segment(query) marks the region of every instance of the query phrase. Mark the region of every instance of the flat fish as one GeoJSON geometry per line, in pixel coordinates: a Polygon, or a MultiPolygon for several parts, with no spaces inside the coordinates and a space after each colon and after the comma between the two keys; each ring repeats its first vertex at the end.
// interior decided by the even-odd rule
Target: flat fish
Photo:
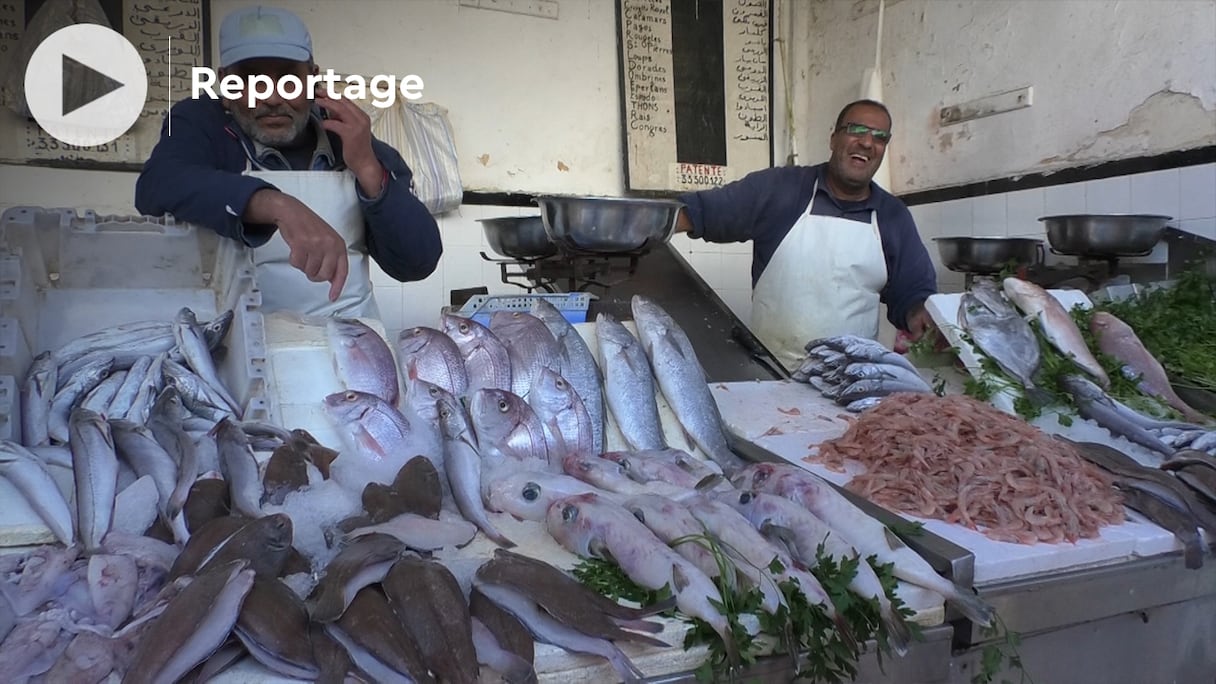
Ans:
{"type": "MultiPolygon", "coordinates": [[[[368,663],[368,657],[376,660],[394,673],[408,678],[421,684],[436,681],[428,671],[419,648],[401,620],[395,615],[381,589],[374,587],[365,587],[356,594],[348,609],[334,625],[352,642],[366,652],[355,659],[356,663],[368,663]]],[[[377,678],[376,681],[393,681],[387,678],[377,678]]]]}
{"type": "Polygon", "coordinates": [[[457,580],[444,565],[436,561],[408,558],[401,558],[392,568],[384,579],[382,586],[393,611],[417,644],[428,669],[436,673],[439,680],[456,684],[477,684],[479,677],[479,669],[471,632],[470,617],[466,600],[457,580]]]}

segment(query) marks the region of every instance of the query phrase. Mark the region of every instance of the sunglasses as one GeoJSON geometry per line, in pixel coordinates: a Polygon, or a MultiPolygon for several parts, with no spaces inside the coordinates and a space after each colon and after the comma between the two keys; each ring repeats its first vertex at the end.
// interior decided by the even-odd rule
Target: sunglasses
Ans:
{"type": "Polygon", "coordinates": [[[836,131],[842,131],[852,137],[861,137],[867,134],[871,134],[875,140],[884,144],[890,141],[892,135],[890,131],[872,128],[862,124],[854,123],[849,122],[837,127],[836,131]]]}

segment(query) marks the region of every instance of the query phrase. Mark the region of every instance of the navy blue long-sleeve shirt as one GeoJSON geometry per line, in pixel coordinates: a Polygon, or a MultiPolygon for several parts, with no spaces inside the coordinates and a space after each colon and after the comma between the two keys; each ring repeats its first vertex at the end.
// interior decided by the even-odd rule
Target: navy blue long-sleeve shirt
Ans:
{"type": "MultiPolygon", "coordinates": [[[[204,98],[183,100],[172,107],[162,127],[161,138],[145,164],[136,184],[135,206],[144,215],[172,214],[175,218],[210,228],[224,237],[239,240],[249,247],[261,247],[274,235],[274,225],[246,224],[240,219],[251,196],[261,188],[275,188],[270,182],[242,174],[256,147],[217,100],[204,98]]],[[[434,272],[443,250],[437,223],[411,189],[412,173],[396,149],[373,138],[373,152],[389,176],[379,196],[369,199],[356,190],[365,221],[367,251],[386,274],[401,282],[422,280],[434,272]]],[[[315,155],[312,169],[342,169],[341,139],[335,134],[326,133],[328,153],[315,155]]],[[[277,154],[264,155],[257,161],[277,170],[289,170],[286,160],[277,154]]]]}
{"type": "Polygon", "coordinates": [[[887,283],[880,293],[880,300],[888,306],[888,318],[893,325],[906,330],[907,315],[936,291],[936,272],[910,213],[903,202],[872,182],[869,199],[859,202],[841,201],[832,196],[827,187],[825,163],[815,166],[776,167],[753,172],[741,179],[716,189],[686,193],[679,198],[686,206],[686,212],[693,225],[690,236],[712,242],[753,242],[752,283],[754,287],[776,250],[810,201],[812,190],[819,181],[812,214],[843,218],[869,224],[875,211],[888,274],[887,283]]]}

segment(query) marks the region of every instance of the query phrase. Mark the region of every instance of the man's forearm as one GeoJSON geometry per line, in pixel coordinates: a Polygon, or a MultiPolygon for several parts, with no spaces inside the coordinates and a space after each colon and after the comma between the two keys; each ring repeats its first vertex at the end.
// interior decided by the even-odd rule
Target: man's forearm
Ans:
{"type": "Polygon", "coordinates": [[[242,221],[247,224],[275,225],[282,214],[283,204],[286,197],[282,192],[271,188],[263,188],[254,193],[250,198],[241,217],[242,221]]]}

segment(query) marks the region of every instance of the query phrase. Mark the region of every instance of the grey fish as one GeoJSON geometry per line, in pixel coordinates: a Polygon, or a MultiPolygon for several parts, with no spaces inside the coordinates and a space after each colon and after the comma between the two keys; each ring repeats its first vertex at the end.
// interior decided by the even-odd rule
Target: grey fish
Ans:
{"type": "Polygon", "coordinates": [[[393,679],[376,677],[377,681],[398,679],[403,676],[420,683],[435,681],[424,663],[423,655],[401,619],[394,614],[384,593],[378,588],[369,586],[360,590],[353,599],[349,607],[331,628],[336,627],[343,635],[367,653],[364,657],[357,657],[355,652],[350,653],[357,664],[368,662],[367,657],[372,658],[399,676],[393,679]]]}
{"type": "Polygon", "coordinates": [[[78,533],[86,551],[92,552],[100,548],[103,539],[109,530],[117,493],[118,461],[108,423],[99,414],[79,408],[72,412],[69,427],[75,485],[78,533]]]}
{"type": "Polygon", "coordinates": [[[134,535],[156,534],[160,531],[151,529],[160,519],[164,528],[163,516],[160,512],[159,495],[152,477],[145,475],[136,479],[129,485],[120,488],[116,496],[110,531],[107,537],[116,532],[134,535]]]}
{"type": "Polygon", "coordinates": [[[198,576],[170,602],[155,623],[156,637],[141,639],[133,664],[123,680],[125,684],[170,684],[179,680],[217,649],[225,640],[238,619],[241,606],[254,583],[254,573],[246,568],[246,562],[238,561],[229,565],[198,576]]]}
{"type": "Polygon", "coordinates": [[[356,319],[329,318],[327,322],[327,336],[338,377],[347,389],[365,392],[378,396],[387,403],[396,405],[399,394],[399,382],[396,363],[387,343],[371,327],[356,319]]]}
{"type": "Polygon", "coordinates": [[[146,353],[153,354],[169,350],[173,344],[171,324],[165,321],[139,321],[117,325],[75,338],[52,352],[52,357],[61,365],[92,352],[115,350],[140,346],[163,347],[157,351],[146,353]]]}
{"type": "Polygon", "coordinates": [[[709,388],[705,373],[687,336],[670,315],[651,300],[636,294],[632,299],[632,308],[639,332],[639,338],[650,360],[658,386],[687,434],[707,456],[729,474],[742,468],[745,464],[729,447],[718,406],[709,388]]]}
{"type": "Polygon", "coordinates": [[[29,451],[14,442],[4,441],[0,443],[0,475],[13,484],[59,541],[66,546],[72,546],[76,540],[72,511],[55,481],[39,458],[29,451]]]}
{"type": "Polygon", "coordinates": [[[125,374],[124,379],[104,412],[107,417],[125,419],[139,391],[140,387],[146,378],[148,370],[155,358],[150,356],[142,356],[136,360],[125,374]]]}
{"type": "Polygon", "coordinates": [[[173,325],[174,340],[182,353],[187,366],[206,382],[223,400],[228,407],[240,418],[242,411],[241,406],[228,390],[219,376],[203,333],[193,312],[188,308],[183,308],[178,313],[173,325]]]}
{"type": "Polygon", "coordinates": [[[510,392],[496,389],[481,389],[472,395],[471,416],[482,458],[505,458],[529,463],[531,467],[558,472],[561,466],[549,454],[543,426],[533,410],[522,398],[510,392]]]}
{"type": "Polygon", "coordinates": [[[27,446],[37,446],[49,444],[50,438],[48,431],[52,405],[58,381],[58,368],[50,352],[48,351],[40,354],[33,359],[20,391],[22,441],[27,446]]]}
{"type": "Polygon", "coordinates": [[[1041,365],[1041,356],[1037,337],[1029,325],[993,286],[988,286],[992,291],[982,298],[972,293],[963,293],[958,314],[959,324],[982,352],[1029,391],[1041,392],[1033,380],[1041,365]],[[993,309],[994,305],[1001,308],[993,309]]]}
{"type": "Polygon", "coordinates": [[[820,392],[826,398],[835,400],[839,397],[840,393],[844,386],[839,384],[832,384],[822,376],[811,376],[809,379],[809,384],[820,392]]]}
{"type": "Polygon", "coordinates": [[[1061,382],[1077,403],[1078,411],[1082,416],[1093,420],[1113,433],[1154,451],[1167,455],[1171,454],[1175,450],[1163,443],[1131,416],[1127,412],[1135,413],[1130,408],[1124,407],[1125,411],[1120,411],[1121,404],[1109,396],[1096,384],[1078,375],[1071,374],[1064,377],[1061,382]]]}
{"type": "Polygon", "coordinates": [[[113,640],[90,631],[84,631],[75,635],[59,659],[45,675],[45,682],[103,682],[116,665],[115,646],[113,640]]]}
{"type": "Polygon", "coordinates": [[[333,622],[343,614],[361,588],[382,581],[391,567],[406,549],[399,540],[386,535],[369,535],[356,540],[341,550],[330,562],[322,579],[317,585],[307,603],[311,618],[320,623],[333,622]]]}
{"type": "Polygon", "coordinates": [[[561,314],[553,304],[544,299],[536,299],[530,312],[547,326],[561,349],[561,375],[572,385],[587,411],[591,424],[593,453],[601,453],[604,449],[605,413],[603,391],[603,377],[595,356],[578,330],[561,314]]]}
{"type": "Polygon", "coordinates": [[[347,536],[354,538],[375,534],[392,536],[410,548],[419,551],[435,551],[445,548],[459,548],[468,544],[477,533],[477,527],[464,519],[454,516],[448,519],[434,519],[410,513],[403,513],[385,522],[355,529],[347,536]]]}
{"type": "Polygon", "coordinates": [[[823,375],[828,369],[826,365],[821,358],[808,354],[791,375],[791,379],[800,382],[809,382],[810,377],[823,375]]]}
{"type": "Polygon", "coordinates": [[[667,447],[658,411],[655,382],[646,354],[636,337],[626,328],[610,316],[601,313],[597,316],[596,331],[599,354],[604,374],[604,391],[607,404],[626,442],[635,450],[663,449],[667,447]]]}
{"type": "Polygon", "coordinates": [[[153,358],[148,367],[147,372],[137,391],[128,411],[124,417],[135,422],[144,422],[156,397],[162,390],[165,382],[163,370],[164,364],[167,360],[167,354],[163,353],[153,358]]]}
{"type": "Polygon", "coordinates": [[[260,517],[263,513],[261,506],[263,491],[256,460],[244,432],[231,420],[226,419],[217,423],[212,432],[217,441],[221,470],[225,479],[229,484],[233,507],[235,511],[250,517],[260,517]]]}
{"type": "MultiPolygon", "coordinates": [[[[183,544],[189,537],[181,511],[189,485],[182,490],[180,501],[175,501],[175,492],[179,484],[178,467],[171,456],[159,443],[147,427],[125,420],[110,420],[110,426],[117,454],[134,469],[138,476],[149,476],[155,484],[159,501],[159,509],[166,522],[170,524],[176,540],[183,544]]],[[[188,482],[193,482],[194,476],[192,472],[188,482]]]]}
{"type": "MultiPolygon", "coordinates": [[[[198,474],[211,470],[222,470],[218,457],[218,448],[212,435],[206,434],[197,442],[186,433],[182,426],[182,418],[185,413],[180,394],[174,387],[166,387],[160,394],[150,409],[147,420],[147,426],[156,441],[176,465],[176,482],[166,504],[165,511],[170,520],[176,519],[198,474]],[[207,464],[202,463],[202,454],[199,445],[215,446],[214,464],[209,457],[207,464]]],[[[183,536],[179,541],[185,541],[183,536]]]]}
{"type": "Polygon", "coordinates": [[[442,317],[442,329],[457,345],[464,362],[468,378],[467,394],[471,394],[480,389],[499,389],[509,391],[513,387],[511,360],[508,350],[489,328],[471,319],[445,313],[442,317]]]}
{"type": "Polygon", "coordinates": [[[436,384],[459,398],[467,393],[469,382],[468,374],[460,349],[453,339],[438,329],[421,326],[400,331],[396,344],[400,374],[407,387],[412,381],[421,380],[436,384]]]}
{"type": "Polygon", "coordinates": [[[534,383],[527,400],[536,413],[544,428],[550,454],[561,457],[571,454],[592,455],[600,452],[595,450],[592,420],[585,406],[572,385],[565,378],[549,368],[542,368],[534,383]]]}
{"type": "MultiPolygon", "coordinates": [[[[69,378],[53,399],[48,424],[49,436],[61,443],[68,443],[68,421],[71,413],[81,398],[87,395],[109,375],[113,367],[113,357],[107,357],[93,361],[69,378]]],[[[64,376],[60,376],[61,382],[64,376]]]]}
{"type": "Polygon", "coordinates": [[[538,318],[522,311],[496,311],[491,316],[489,329],[501,340],[508,351],[512,369],[512,392],[521,397],[527,397],[542,368],[548,368],[560,373],[561,348],[547,326],[538,318]]]}
{"type": "Polygon", "coordinates": [[[256,577],[242,607],[232,632],[256,660],[278,674],[298,679],[311,680],[318,676],[319,671],[311,646],[308,614],[303,602],[285,583],[273,577],[256,577]]]}
{"type": "Polygon", "coordinates": [[[461,514],[485,533],[487,537],[499,544],[508,547],[515,546],[513,542],[497,529],[491,520],[482,500],[482,460],[477,448],[472,429],[459,402],[449,395],[439,401],[439,417],[444,443],[444,465],[454,499],[461,514]]]}
{"type": "Polygon", "coordinates": [[[439,680],[456,684],[476,684],[480,676],[472,638],[468,605],[458,582],[449,570],[439,562],[405,557],[397,561],[389,571],[382,584],[390,606],[417,645],[427,668],[436,674],[439,680]]]}
{"type": "Polygon", "coordinates": [[[847,405],[859,400],[875,397],[884,397],[891,394],[904,392],[921,393],[931,392],[931,388],[923,381],[918,384],[898,380],[879,378],[856,380],[841,389],[835,400],[838,404],[847,405]]]}
{"type": "Polygon", "coordinates": [[[875,396],[855,400],[845,405],[846,410],[856,413],[860,413],[864,411],[877,406],[882,401],[883,397],[875,396]]]}
{"type": "Polygon", "coordinates": [[[914,385],[922,385],[927,389],[931,389],[919,373],[913,373],[902,366],[864,362],[857,362],[842,368],[840,372],[842,379],[858,380],[863,379],[876,379],[893,380],[914,385]]]}
{"type": "Polygon", "coordinates": [[[239,417],[228,404],[226,399],[207,381],[187,367],[165,358],[161,366],[165,384],[176,389],[181,397],[183,406],[196,414],[217,422],[227,416],[239,417]]]}
{"type": "Polygon", "coordinates": [[[471,635],[479,663],[500,674],[506,684],[533,684],[538,681],[533,664],[529,661],[523,659],[500,644],[494,634],[474,616],[471,620],[471,635]]]}
{"type": "Polygon", "coordinates": [[[818,351],[818,355],[829,365],[838,365],[852,361],[866,361],[904,366],[909,371],[916,372],[916,368],[901,354],[896,353],[874,340],[856,335],[843,335],[809,341],[805,348],[814,355],[820,347],[826,348],[818,351]]]}
{"type": "Polygon", "coordinates": [[[107,417],[107,413],[109,405],[126,378],[128,372],[119,370],[113,372],[84,397],[79,405],[107,417]]]}
{"type": "Polygon", "coordinates": [[[426,456],[439,472],[443,472],[442,451],[431,430],[416,424],[420,422],[416,417],[412,420],[395,407],[370,394],[349,390],[328,395],[324,401],[324,408],[331,421],[341,430],[355,449],[342,456],[349,466],[340,471],[351,480],[347,485],[359,492],[369,481],[391,482],[403,465],[416,455],[426,456]]]}

